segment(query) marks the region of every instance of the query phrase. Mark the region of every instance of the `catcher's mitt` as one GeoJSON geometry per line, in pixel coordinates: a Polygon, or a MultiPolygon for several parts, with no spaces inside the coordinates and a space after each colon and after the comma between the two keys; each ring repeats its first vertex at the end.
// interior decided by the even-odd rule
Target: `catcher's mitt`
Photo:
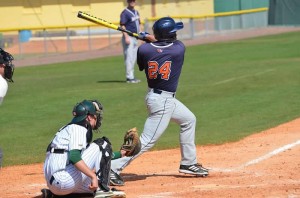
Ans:
{"type": "Polygon", "coordinates": [[[124,141],[121,147],[121,150],[125,150],[126,152],[125,156],[133,156],[139,153],[141,149],[141,145],[138,132],[136,127],[130,129],[126,132],[124,137],[124,141]]]}

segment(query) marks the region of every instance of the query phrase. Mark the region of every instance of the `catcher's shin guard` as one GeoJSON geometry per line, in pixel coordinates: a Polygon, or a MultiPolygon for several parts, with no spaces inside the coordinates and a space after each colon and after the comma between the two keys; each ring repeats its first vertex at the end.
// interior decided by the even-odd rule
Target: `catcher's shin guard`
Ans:
{"type": "Polygon", "coordinates": [[[110,179],[111,160],[112,156],[112,149],[111,144],[107,138],[106,137],[102,137],[95,140],[94,141],[99,147],[99,148],[102,153],[102,157],[100,163],[100,169],[95,171],[99,182],[99,188],[104,191],[110,191],[109,185],[110,179]]]}

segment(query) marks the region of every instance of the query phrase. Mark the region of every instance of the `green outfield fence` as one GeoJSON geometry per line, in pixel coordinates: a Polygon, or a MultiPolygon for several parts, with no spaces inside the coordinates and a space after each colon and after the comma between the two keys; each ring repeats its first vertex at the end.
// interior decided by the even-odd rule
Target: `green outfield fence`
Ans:
{"type": "MultiPolygon", "coordinates": [[[[91,23],[90,25],[45,26],[35,27],[24,27],[9,29],[0,29],[0,46],[14,55],[16,59],[22,59],[30,57],[43,56],[50,56],[59,54],[70,53],[85,51],[98,50],[104,48],[108,48],[120,44],[121,33],[117,31],[96,25],[91,23]]],[[[186,25],[184,29],[178,32],[178,39],[193,39],[196,37],[221,33],[225,31],[229,31],[242,29],[266,27],[268,22],[268,8],[259,8],[257,9],[245,10],[212,14],[208,15],[178,16],[170,16],[178,21],[182,21],[186,25]]],[[[152,33],[151,27],[157,18],[146,18],[143,22],[144,30],[150,33],[152,33]]]]}

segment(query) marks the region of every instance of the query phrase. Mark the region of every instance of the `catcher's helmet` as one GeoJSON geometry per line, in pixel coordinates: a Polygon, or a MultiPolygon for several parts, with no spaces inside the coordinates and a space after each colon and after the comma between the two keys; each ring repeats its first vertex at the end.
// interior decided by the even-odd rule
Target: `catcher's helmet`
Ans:
{"type": "Polygon", "coordinates": [[[102,119],[103,107],[100,102],[99,102],[96,100],[84,100],[81,102],[76,104],[73,109],[73,115],[74,117],[71,122],[74,123],[79,123],[85,120],[88,114],[89,115],[93,115],[97,116],[97,122],[95,127],[94,128],[95,130],[99,128],[101,125],[102,119]]]}
{"type": "Polygon", "coordinates": [[[161,18],[155,22],[152,28],[155,38],[159,41],[171,41],[176,40],[176,34],[177,30],[179,30],[183,28],[183,23],[181,22],[177,22],[177,23],[170,17],[164,17],[162,18],[161,18]]]}
{"type": "Polygon", "coordinates": [[[14,65],[12,64],[12,60],[14,60],[13,56],[9,53],[5,51],[1,48],[0,49],[0,64],[4,64],[5,66],[4,73],[4,77],[7,81],[12,82],[13,82],[12,78],[14,71],[14,65]]]}

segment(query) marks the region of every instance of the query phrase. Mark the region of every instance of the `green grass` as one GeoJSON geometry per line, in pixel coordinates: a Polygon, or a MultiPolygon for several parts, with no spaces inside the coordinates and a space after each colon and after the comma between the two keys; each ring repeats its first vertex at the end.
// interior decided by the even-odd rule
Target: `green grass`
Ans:
{"type": "MultiPolygon", "coordinates": [[[[201,145],[216,144],[238,140],[249,135],[294,119],[300,116],[300,93],[299,89],[300,81],[300,54],[299,50],[300,42],[299,32],[223,43],[187,47],[185,61],[177,94],[177,98],[193,111],[197,118],[196,143],[201,145]]],[[[4,152],[4,166],[42,162],[45,155],[45,149],[58,129],[70,121],[72,116],[71,112],[74,105],[84,99],[98,99],[104,106],[104,119],[101,133],[93,137],[107,136],[111,139],[115,150],[119,149],[125,131],[130,128],[136,126],[141,133],[147,114],[144,99],[147,88],[144,73],[136,71],[136,76],[144,81],[139,84],[124,84],[124,69],[122,56],[118,56],[86,61],[48,65],[42,66],[17,68],[14,77],[15,83],[11,83],[6,97],[0,109],[0,146],[4,152]]],[[[164,149],[179,147],[179,127],[172,122],[154,149],[164,149]]]]}

